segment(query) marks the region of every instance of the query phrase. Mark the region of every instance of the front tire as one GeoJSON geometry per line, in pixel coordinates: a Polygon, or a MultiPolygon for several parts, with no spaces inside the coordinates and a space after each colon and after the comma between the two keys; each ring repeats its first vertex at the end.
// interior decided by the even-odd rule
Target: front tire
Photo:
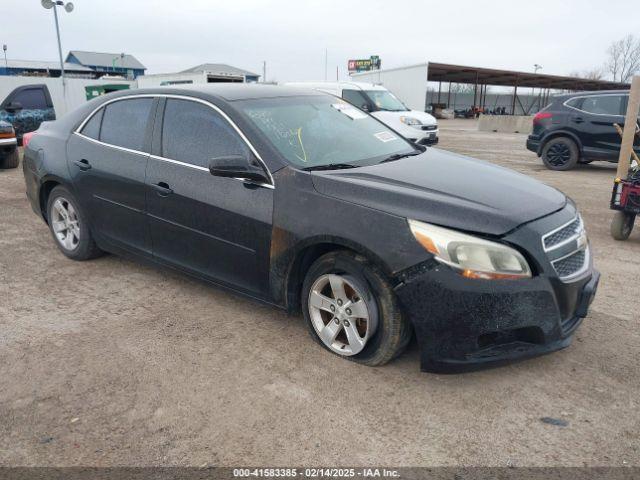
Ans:
{"type": "Polygon", "coordinates": [[[572,169],[576,166],[580,158],[578,147],[574,141],[567,137],[557,137],[548,141],[543,148],[541,156],[544,164],[548,169],[559,171],[564,171],[572,169]]]}
{"type": "Polygon", "coordinates": [[[335,251],[324,255],[314,262],[308,271],[303,284],[301,301],[306,324],[312,337],[326,349],[337,355],[368,366],[376,366],[383,365],[402,353],[411,338],[411,328],[407,321],[403,318],[394,293],[381,271],[363,257],[349,251],[335,251]]]}
{"type": "Polygon", "coordinates": [[[628,239],[633,229],[636,215],[634,214],[628,213],[621,211],[616,211],[612,220],[610,229],[612,237],[616,240],[623,241],[628,239]]]}
{"type": "Polygon", "coordinates": [[[71,259],[80,261],[94,258],[99,256],[103,253],[97,246],[94,241],[88,225],[87,218],[84,214],[78,202],[69,190],[62,186],[56,186],[50,193],[47,203],[47,217],[50,230],[56,244],[63,254],[71,259]]]}

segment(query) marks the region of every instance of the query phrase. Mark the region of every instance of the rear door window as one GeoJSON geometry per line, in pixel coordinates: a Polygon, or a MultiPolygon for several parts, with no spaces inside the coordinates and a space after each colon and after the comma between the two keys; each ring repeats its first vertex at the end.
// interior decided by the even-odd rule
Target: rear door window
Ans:
{"type": "Polygon", "coordinates": [[[623,95],[603,95],[601,96],[593,96],[584,98],[582,103],[581,110],[589,113],[605,115],[623,115],[623,95]]]}
{"type": "Polygon", "coordinates": [[[153,98],[136,98],[138,99],[123,100],[117,101],[110,104],[105,107],[100,132],[100,140],[105,143],[138,151],[143,151],[145,137],[145,133],[153,102],[153,98]]]}
{"type": "Polygon", "coordinates": [[[573,98],[567,101],[566,104],[568,106],[579,109],[582,103],[583,99],[584,98],[578,97],[580,98],[573,98]]]}
{"type": "Polygon", "coordinates": [[[46,97],[44,91],[40,88],[30,88],[19,91],[12,99],[12,103],[20,103],[25,110],[43,110],[48,108],[46,97]]]}
{"type": "Polygon", "coordinates": [[[104,108],[102,108],[91,117],[91,118],[85,125],[81,132],[85,136],[98,140],[99,139],[101,122],[104,111],[104,108]]]}
{"type": "Polygon", "coordinates": [[[162,156],[194,165],[207,168],[212,158],[231,155],[249,155],[249,150],[246,144],[225,119],[210,107],[201,103],[187,100],[168,99],[165,107],[162,134],[162,156]]]}

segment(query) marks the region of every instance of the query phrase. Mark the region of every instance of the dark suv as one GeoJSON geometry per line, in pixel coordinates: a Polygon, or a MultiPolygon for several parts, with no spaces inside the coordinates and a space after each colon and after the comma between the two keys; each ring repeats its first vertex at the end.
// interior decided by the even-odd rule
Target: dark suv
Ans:
{"type": "MultiPolygon", "coordinates": [[[[555,96],[550,104],[537,114],[533,120],[533,131],[527,140],[526,147],[541,157],[546,167],[553,170],[568,170],[573,168],[579,163],[589,163],[595,160],[617,162],[620,146],[620,138],[615,128],[614,123],[624,126],[625,114],[629,96],[629,91],[602,91],[598,92],[584,92],[555,96]]],[[[640,138],[636,137],[634,147],[640,153],[640,138]]]]}

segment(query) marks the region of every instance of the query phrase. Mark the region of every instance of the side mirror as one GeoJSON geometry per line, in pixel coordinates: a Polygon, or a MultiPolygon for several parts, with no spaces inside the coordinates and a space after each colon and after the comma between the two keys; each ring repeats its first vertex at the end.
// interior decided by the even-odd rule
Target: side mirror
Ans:
{"type": "Polygon", "coordinates": [[[16,112],[22,110],[23,108],[22,104],[19,102],[10,102],[5,108],[6,111],[11,112],[16,112]]]}
{"type": "Polygon", "coordinates": [[[216,157],[211,160],[209,164],[209,170],[212,175],[222,177],[245,179],[255,182],[268,183],[269,181],[262,167],[254,160],[250,159],[243,155],[230,155],[228,156],[216,157]]]}
{"type": "Polygon", "coordinates": [[[361,106],[361,110],[362,110],[366,112],[370,112],[369,104],[365,103],[361,106]]]}

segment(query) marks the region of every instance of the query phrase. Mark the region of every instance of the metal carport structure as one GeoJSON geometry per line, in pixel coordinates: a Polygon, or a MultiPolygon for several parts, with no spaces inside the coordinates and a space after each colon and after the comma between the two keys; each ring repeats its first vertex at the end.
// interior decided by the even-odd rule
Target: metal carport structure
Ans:
{"type": "Polygon", "coordinates": [[[545,105],[552,90],[584,91],[605,90],[622,90],[631,88],[629,84],[605,80],[597,80],[565,76],[543,74],[486,68],[429,62],[426,80],[439,83],[438,94],[440,100],[442,82],[448,82],[450,86],[447,93],[450,97],[452,83],[470,84],[474,85],[474,105],[484,108],[486,99],[487,85],[513,87],[511,114],[515,111],[517,101],[524,112],[526,109],[518,98],[518,87],[541,88],[540,102],[545,105]]]}

